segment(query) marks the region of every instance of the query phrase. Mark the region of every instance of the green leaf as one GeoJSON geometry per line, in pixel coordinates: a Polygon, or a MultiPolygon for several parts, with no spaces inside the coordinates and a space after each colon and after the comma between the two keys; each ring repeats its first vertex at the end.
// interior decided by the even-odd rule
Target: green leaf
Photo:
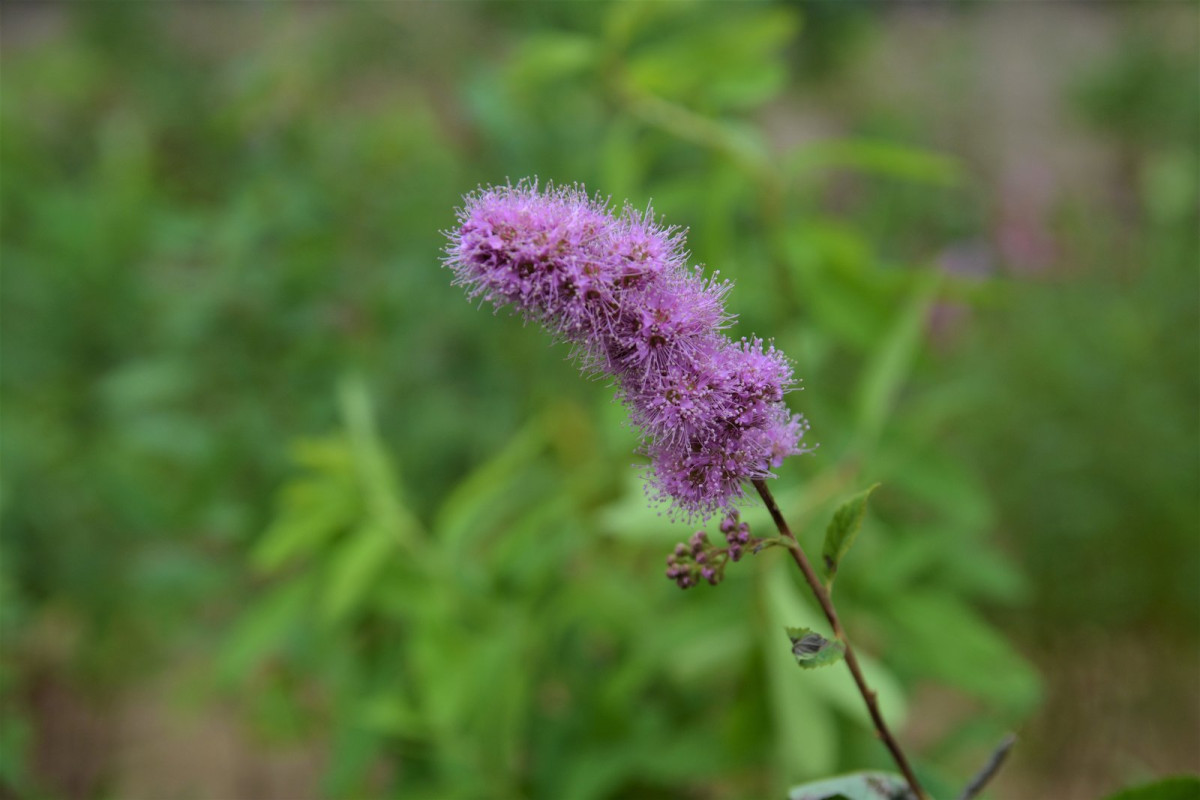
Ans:
{"type": "Polygon", "coordinates": [[[378,433],[370,397],[364,382],[360,377],[352,375],[343,378],[338,385],[338,397],[363,495],[372,517],[392,535],[397,543],[410,548],[420,530],[420,523],[404,503],[403,492],[392,462],[382,443],[378,433]]]}
{"type": "Polygon", "coordinates": [[[957,596],[944,592],[911,590],[892,596],[885,610],[892,622],[887,629],[893,645],[889,662],[897,670],[960,689],[988,702],[1009,718],[1015,719],[1036,706],[1040,695],[1038,676],[1005,638],[957,596]]]}
{"type": "Polygon", "coordinates": [[[858,392],[857,446],[860,450],[873,447],[880,434],[920,349],[924,325],[939,289],[941,278],[937,273],[930,272],[917,283],[904,307],[900,311],[864,370],[858,392]]]}
{"type": "Polygon", "coordinates": [[[865,516],[868,498],[880,484],[876,483],[853,496],[836,510],[827,528],[822,551],[827,587],[831,587],[842,559],[849,550],[858,534],[865,516]]]}
{"type": "Polygon", "coordinates": [[[962,164],[955,159],[941,154],[889,142],[862,140],[823,141],[809,145],[795,152],[789,161],[790,170],[797,175],[803,175],[813,170],[836,168],[846,168],[869,174],[943,186],[954,186],[960,184],[963,178],[962,164]]]}
{"type": "Polygon", "coordinates": [[[272,522],[252,551],[251,559],[255,567],[265,572],[275,572],[293,559],[314,555],[361,517],[361,503],[356,490],[348,474],[340,475],[324,475],[293,480],[280,491],[279,510],[272,522]]]}
{"type": "Polygon", "coordinates": [[[722,13],[718,7],[703,15],[686,16],[658,30],[657,40],[632,49],[626,63],[626,81],[634,92],[656,96],[685,105],[710,111],[748,109],[768,101],[786,86],[788,74],[782,52],[799,27],[799,20],[791,9],[773,8],[751,13],[722,13]]]}
{"type": "Polygon", "coordinates": [[[352,719],[333,726],[330,758],[321,782],[322,794],[335,797],[362,796],[365,792],[366,777],[369,773],[369,765],[377,758],[382,746],[380,737],[372,731],[358,725],[352,719]]]}
{"type": "Polygon", "coordinates": [[[296,580],[282,584],[265,595],[257,598],[226,637],[217,662],[216,673],[220,681],[230,683],[244,679],[259,662],[282,647],[290,635],[304,622],[314,583],[311,576],[302,576],[296,580]]]}
{"type": "Polygon", "coordinates": [[[1200,777],[1192,775],[1170,777],[1147,784],[1128,788],[1109,796],[1106,800],[1193,800],[1200,796],[1200,777]]]}
{"type": "Polygon", "coordinates": [[[513,57],[507,69],[507,74],[510,84],[525,90],[536,90],[552,82],[569,80],[584,73],[595,64],[599,51],[596,42],[589,37],[557,32],[551,34],[533,35],[527,38],[513,57]]]}
{"type": "Polygon", "coordinates": [[[821,693],[820,679],[841,679],[840,670],[818,671],[802,678],[795,673],[794,660],[778,643],[776,631],[790,620],[799,619],[806,621],[804,615],[808,610],[802,599],[796,596],[783,563],[770,564],[765,580],[757,582],[762,592],[767,622],[760,630],[766,673],[766,685],[773,726],[773,751],[775,769],[782,779],[790,781],[805,780],[831,772],[838,765],[839,743],[837,720],[830,702],[821,693]]]}
{"type": "Polygon", "coordinates": [[[416,737],[426,733],[426,723],[419,713],[399,690],[394,689],[364,699],[357,709],[357,722],[364,728],[375,733],[392,736],[407,736],[416,737]]]}
{"type": "Polygon", "coordinates": [[[631,97],[629,108],[633,115],[644,122],[682,140],[725,155],[753,173],[769,169],[769,149],[764,137],[752,126],[738,120],[712,117],[697,113],[686,107],[649,94],[631,97]]]}
{"type": "MultiPolygon", "coordinates": [[[[857,687],[849,671],[840,669],[811,671],[799,683],[794,680],[791,655],[768,640],[763,646],[778,654],[778,663],[787,668],[785,674],[814,694],[822,706],[827,705],[852,719],[864,730],[873,731],[873,724],[857,687]]],[[[762,582],[767,593],[765,600],[771,613],[767,619],[764,633],[772,635],[776,625],[783,626],[792,623],[813,627],[823,624],[823,618],[805,598],[793,578],[787,560],[775,560],[768,569],[762,582]]],[[[885,719],[897,726],[902,725],[908,711],[903,688],[893,673],[865,652],[859,651],[856,655],[868,683],[876,693],[885,719]]],[[[800,778],[826,774],[837,766],[831,762],[826,768],[814,770],[800,778]]]]}
{"type": "Polygon", "coordinates": [[[500,453],[455,485],[438,509],[433,527],[437,538],[448,551],[457,552],[469,549],[470,539],[484,536],[504,518],[501,509],[508,500],[520,499],[530,468],[544,452],[548,439],[546,427],[540,420],[530,424],[513,437],[500,453]]]}
{"type": "Polygon", "coordinates": [[[788,793],[788,800],[891,800],[907,791],[907,784],[900,776],[888,773],[876,772],[859,772],[792,787],[788,793]]]}
{"type": "Polygon", "coordinates": [[[844,645],[839,642],[829,640],[809,628],[802,627],[798,628],[789,627],[784,629],[792,643],[792,652],[798,665],[804,669],[812,669],[835,663],[844,656],[844,645]]]}
{"type": "Polygon", "coordinates": [[[897,303],[911,277],[881,268],[869,242],[856,230],[827,218],[813,217],[803,225],[790,225],[780,231],[774,244],[796,283],[797,299],[812,316],[815,325],[839,341],[858,351],[869,352],[884,336],[897,303]]]}
{"type": "Polygon", "coordinates": [[[322,619],[330,623],[339,621],[355,609],[374,584],[381,571],[400,556],[396,539],[388,530],[377,524],[367,523],[341,544],[333,556],[321,606],[322,619]]]}

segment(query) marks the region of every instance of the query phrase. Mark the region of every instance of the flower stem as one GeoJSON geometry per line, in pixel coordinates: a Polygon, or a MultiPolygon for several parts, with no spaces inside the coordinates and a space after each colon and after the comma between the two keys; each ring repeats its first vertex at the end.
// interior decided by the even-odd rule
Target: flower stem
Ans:
{"type": "Polygon", "coordinates": [[[883,741],[908,784],[915,800],[928,800],[903,752],[884,721],[877,702],[876,694],[868,685],[863,675],[855,653],[841,624],[829,593],[813,569],[798,541],[791,531],[765,482],[755,479],[752,483],[762,498],[790,552],[821,607],[836,637],[844,646],[844,658],[867,707],[878,737],[883,741]]]}

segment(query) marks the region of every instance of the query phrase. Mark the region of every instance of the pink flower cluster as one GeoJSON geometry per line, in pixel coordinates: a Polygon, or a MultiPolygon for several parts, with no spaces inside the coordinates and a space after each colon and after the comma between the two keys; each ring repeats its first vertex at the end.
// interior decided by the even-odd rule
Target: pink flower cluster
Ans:
{"type": "Polygon", "coordinates": [[[610,374],[644,439],[644,450],[651,462],[648,479],[652,497],[673,502],[673,509],[688,517],[706,516],[742,497],[746,481],[771,477],[770,469],[797,452],[808,424],[787,409],[782,396],[796,383],[784,354],[760,339],[730,340],[722,331],[732,321],[723,304],[731,284],[704,277],[699,267],[687,267],[682,234],[627,206],[618,216],[610,213],[605,203],[589,198],[581,188],[539,188],[534,181],[477,191],[465,199],[457,230],[449,231],[445,262],[469,296],[512,308],[572,344],[588,369],[610,374]]]}

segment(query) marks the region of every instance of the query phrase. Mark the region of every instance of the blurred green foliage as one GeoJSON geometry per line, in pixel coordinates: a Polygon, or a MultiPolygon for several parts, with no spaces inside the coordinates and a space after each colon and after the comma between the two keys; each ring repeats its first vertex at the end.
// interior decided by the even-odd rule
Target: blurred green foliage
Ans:
{"type": "Polygon", "coordinates": [[[1200,583],[1200,456],[1200,312],[1200,241],[1196,220],[1200,199],[1200,96],[1179,76],[1200,68],[1200,51],[1185,55],[1149,44],[1147,30],[1131,25],[1122,48],[1080,80],[1076,101],[1077,116],[1091,121],[1118,150],[1125,194],[1116,201],[1131,210],[1126,220],[1110,221],[1105,209],[1092,199],[1078,198],[1063,211],[1060,259],[1087,271],[1035,283],[1011,282],[996,313],[985,314],[975,332],[975,351],[987,353],[962,380],[974,420],[963,420],[964,457],[971,457],[985,470],[1011,539],[1021,548],[1022,562],[1038,588],[1035,626],[1040,637],[1054,638],[1062,626],[1102,628],[1117,626],[1166,629],[1193,638],[1200,627],[1196,588],[1200,583]],[[1004,421],[1002,425],[977,425],[978,415],[1004,421]]]}
{"type": "MultiPolygon", "coordinates": [[[[47,670],[103,696],[199,651],[213,678],[205,691],[239,698],[265,741],[321,741],[329,750],[321,791],[329,797],[781,797],[792,782],[888,763],[844,670],[798,671],[781,629],[823,623],[782,552],[770,551],[733,570],[721,588],[681,593],[661,577],[662,557],[690,531],[647,510],[631,463],[635,439],[606,388],[583,380],[541,333],[466,304],[436,262],[458,198],[477,185],[523,177],[585,184],[689,227],[693,255],[735,281],[737,332],[774,336],[810,387],[790,401],[812,419],[819,450],[782,468],[776,495],[811,553],[832,510],[861,486],[880,481],[861,535],[838,576],[838,601],[888,716],[901,724],[913,689],[928,681],[968,697],[972,718],[945,728],[916,758],[934,794],[950,796],[960,767],[1037,707],[1039,679],[991,620],[1034,620],[1044,637],[1067,625],[1194,624],[1197,372],[1195,166],[1184,123],[1138,150],[1138,217],[1125,229],[1092,222],[1109,208],[1079,207],[1060,226],[1085,274],[1054,280],[979,279],[940,269],[934,257],[956,240],[985,234],[977,184],[962,162],[921,146],[928,136],[851,136],[778,150],[760,116],[801,80],[819,80],[865,23],[817,4],[638,3],[536,4],[363,4],[301,16],[279,6],[173,11],[128,4],[73,7],[60,37],[6,56],[0,112],[4,484],[0,579],[5,644],[0,781],[24,796],[54,795],[27,768],[33,726],[21,694],[47,670]],[[929,320],[949,305],[974,314],[968,332],[939,347],[929,320]]],[[[1081,108],[1102,120],[1157,61],[1138,57],[1081,89],[1081,108]]]]}
{"type": "Polygon", "coordinates": [[[1134,787],[1111,796],[1108,800],[1185,800],[1196,795],[1200,790],[1200,779],[1193,776],[1177,776],[1152,783],[1134,787]]]}

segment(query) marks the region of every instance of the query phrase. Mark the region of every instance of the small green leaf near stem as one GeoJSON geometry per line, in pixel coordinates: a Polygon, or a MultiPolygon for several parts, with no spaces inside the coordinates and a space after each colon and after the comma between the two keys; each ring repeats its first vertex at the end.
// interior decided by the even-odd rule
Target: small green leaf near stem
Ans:
{"type": "Polygon", "coordinates": [[[780,538],[788,542],[788,549],[823,611],[835,636],[844,646],[844,659],[867,708],[877,733],[891,754],[916,800],[928,800],[903,751],[887,726],[880,711],[876,696],[866,682],[853,649],[842,627],[828,591],[818,577],[779,509],[770,490],[763,480],[753,480],[752,484],[762,499],[780,534],[780,538]]]}
{"type": "Polygon", "coordinates": [[[792,652],[799,666],[803,669],[812,669],[836,663],[844,657],[845,646],[840,642],[827,639],[820,634],[808,628],[785,628],[785,630],[792,643],[792,652]]]}
{"type": "Polygon", "coordinates": [[[822,551],[826,587],[831,588],[841,561],[849,550],[858,534],[865,516],[867,502],[870,495],[881,484],[877,483],[854,495],[836,510],[827,528],[822,551]]]}

